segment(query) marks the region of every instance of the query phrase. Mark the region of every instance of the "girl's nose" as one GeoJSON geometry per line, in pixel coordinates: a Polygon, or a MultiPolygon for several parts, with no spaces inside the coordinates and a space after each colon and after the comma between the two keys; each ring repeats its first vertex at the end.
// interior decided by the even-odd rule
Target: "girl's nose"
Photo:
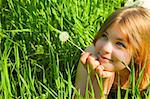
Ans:
{"type": "Polygon", "coordinates": [[[108,42],[104,44],[102,48],[103,49],[101,49],[103,54],[111,54],[112,52],[113,46],[111,42],[108,42]]]}

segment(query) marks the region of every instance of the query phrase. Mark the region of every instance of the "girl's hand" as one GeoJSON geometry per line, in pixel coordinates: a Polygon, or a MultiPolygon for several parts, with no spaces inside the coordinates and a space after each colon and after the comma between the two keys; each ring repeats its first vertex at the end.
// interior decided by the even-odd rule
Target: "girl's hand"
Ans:
{"type": "Polygon", "coordinates": [[[96,68],[100,65],[99,61],[97,61],[95,56],[91,55],[93,54],[88,52],[83,52],[80,59],[81,62],[87,70],[88,67],[91,71],[95,71],[96,68]]]}
{"type": "MultiPolygon", "coordinates": [[[[92,69],[92,76],[94,74],[95,76],[96,72],[99,76],[99,77],[106,78],[104,79],[103,80],[103,88],[105,96],[106,98],[109,93],[113,83],[114,82],[115,72],[113,72],[105,71],[105,69],[100,63],[94,55],[91,54],[93,53],[85,52],[83,53],[82,54],[80,60],[82,64],[83,64],[87,71],[87,67],[89,66],[90,72],[92,69]]],[[[93,77],[95,77],[94,75],[93,77]]]]}
{"type": "Polygon", "coordinates": [[[99,76],[103,78],[108,78],[112,76],[113,74],[114,76],[114,72],[105,71],[103,66],[99,64],[101,63],[97,60],[96,61],[96,57],[93,55],[92,54],[92,53],[87,52],[83,52],[80,59],[81,63],[83,64],[86,69],[87,69],[87,66],[89,66],[89,68],[92,72],[97,73],[98,73],[99,76]]]}
{"type": "Polygon", "coordinates": [[[95,67],[95,71],[100,77],[104,78],[108,78],[114,76],[115,72],[105,71],[103,66],[101,65],[99,65],[96,69],[95,67]]]}

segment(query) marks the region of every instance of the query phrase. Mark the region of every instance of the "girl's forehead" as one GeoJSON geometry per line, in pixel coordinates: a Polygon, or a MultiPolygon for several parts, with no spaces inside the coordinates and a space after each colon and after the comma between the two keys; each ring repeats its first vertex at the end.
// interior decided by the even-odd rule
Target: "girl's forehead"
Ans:
{"type": "Polygon", "coordinates": [[[132,54],[133,50],[133,44],[131,44],[131,41],[129,39],[128,33],[123,32],[120,27],[121,26],[114,25],[105,30],[107,32],[103,32],[106,33],[108,35],[108,39],[109,37],[112,41],[116,42],[117,41],[124,43],[126,46],[127,50],[131,52],[132,54]]]}
{"type": "Polygon", "coordinates": [[[122,40],[123,41],[127,41],[128,42],[129,41],[128,36],[128,34],[123,32],[120,27],[121,26],[115,25],[110,26],[108,29],[105,30],[105,31],[107,35],[115,39],[122,40]]]}

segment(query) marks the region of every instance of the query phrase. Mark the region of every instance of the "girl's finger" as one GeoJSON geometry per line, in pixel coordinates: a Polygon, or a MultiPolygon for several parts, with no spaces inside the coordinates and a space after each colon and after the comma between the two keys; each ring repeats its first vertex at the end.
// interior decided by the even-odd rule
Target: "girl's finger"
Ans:
{"type": "Polygon", "coordinates": [[[108,78],[114,75],[114,72],[104,71],[102,71],[102,77],[104,78],[108,78]]]}
{"type": "Polygon", "coordinates": [[[100,65],[95,68],[95,72],[98,73],[98,74],[101,78],[102,74],[102,71],[103,73],[104,67],[101,65],[100,65]]]}
{"type": "Polygon", "coordinates": [[[91,67],[94,71],[100,64],[99,61],[96,60],[95,57],[91,56],[89,56],[87,60],[87,63],[90,64],[90,69],[91,67]]]}
{"type": "Polygon", "coordinates": [[[88,52],[83,52],[81,57],[80,60],[83,65],[85,65],[87,61],[87,58],[92,54],[88,52]]]}
{"type": "Polygon", "coordinates": [[[101,65],[100,65],[95,69],[96,73],[98,73],[99,76],[103,78],[107,78],[112,76],[113,74],[114,76],[114,72],[104,71],[104,67],[101,65]]]}

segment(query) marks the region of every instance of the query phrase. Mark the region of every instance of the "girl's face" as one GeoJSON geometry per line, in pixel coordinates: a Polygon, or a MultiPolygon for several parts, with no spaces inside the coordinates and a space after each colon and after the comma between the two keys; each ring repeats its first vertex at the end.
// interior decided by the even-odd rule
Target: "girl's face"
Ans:
{"type": "Polygon", "coordinates": [[[97,57],[101,64],[102,65],[104,66],[105,70],[112,71],[117,71],[121,70],[125,68],[125,65],[122,63],[126,63],[124,64],[129,65],[131,59],[132,53],[130,49],[130,45],[127,38],[127,34],[121,32],[121,30],[116,26],[118,25],[115,25],[111,27],[106,30],[106,32],[102,33],[102,34],[98,40],[96,41],[95,46],[95,50],[97,54],[97,57]]]}

